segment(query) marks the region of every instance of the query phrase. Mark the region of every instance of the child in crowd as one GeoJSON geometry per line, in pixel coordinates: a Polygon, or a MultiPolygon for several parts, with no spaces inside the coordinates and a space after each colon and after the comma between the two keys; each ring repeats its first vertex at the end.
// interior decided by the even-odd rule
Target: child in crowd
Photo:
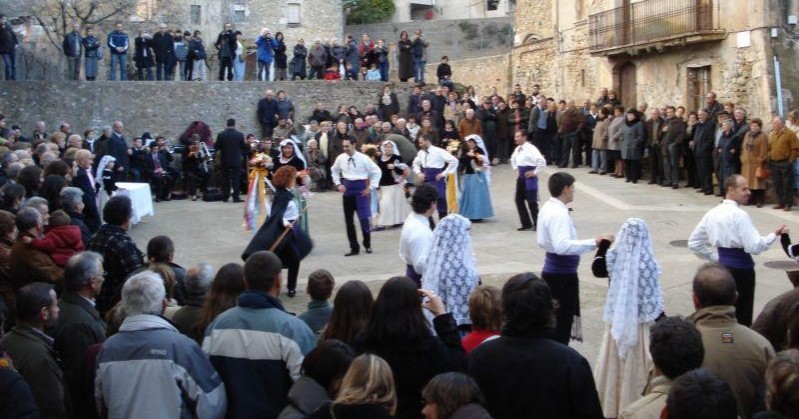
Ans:
{"type": "Polygon", "coordinates": [[[105,167],[102,172],[102,176],[103,188],[107,193],[110,198],[114,194],[112,193],[118,189],[115,184],[114,175],[114,171],[115,161],[116,160],[112,159],[107,162],[105,167]]]}
{"type": "Polygon", "coordinates": [[[367,74],[365,80],[370,81],[379,81],[381,80],[381,76],[380,71],[377,67],[377,64],[373,63],[374,64],[371,64],[370,68],[367,72],[367,74]]]}
{"type": "Polygon", "coordinates": [[[297,317],[306,323],[316,335],[326,326],[330,318],[333,308],[329,301],[332,295],[335,284],[334,278],[329,271],[323,269],[319,269],[312,272],[309,276],[306,291],[311,297],[307,311],[297,317]]]}
{"type": "Polygon", "coordinates": [[[64,210],[57,210],[52,213],[49,218],[49,227],[44,237],[40,239],[33,239],[26,236],[22,238],[23,242],[30,245],[34,248],[49,254],[55,264],[62,267],[65,266],[70,257],[84,250],[80,228],[75,225],[71,225],[71,218],[64,210]]]}
{"type": "Polygon", "coordinates": [[[453,85],[451,79],[452,75],[452,71],[450,66],[448,63],[448,56],[441,56],[441,62],[437,68],[437,77],[440,85],[450,87],[451,90],[453,85]]]}
{"type": "Polygon", "coordinates": [[[341,75],[339,71],[338,65],[335,62],[328,67],[324,74],[323,79],[327,81],[334,81],[341,80],[341,75]]]}
{"type": "Polygon", "coordinates": [[[368,70],[368,68],[366,67],[361,67],[360,72],[360,79],[363,80],[367,80],[368,70]]]}

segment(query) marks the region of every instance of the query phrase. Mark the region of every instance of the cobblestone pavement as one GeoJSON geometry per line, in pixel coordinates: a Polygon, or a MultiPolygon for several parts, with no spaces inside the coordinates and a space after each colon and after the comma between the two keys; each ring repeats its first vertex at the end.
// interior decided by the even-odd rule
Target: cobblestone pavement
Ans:
{"type": "MultiPolygon", "coordinates": [[[[644,183],[634,185],[605,176],[589,175],[587,168],[565,169],[577,178],[577,191],[572,214],[580,238],[591,238],[604,233],[615,233],[628,217],[639,217],[648,223],[653,236],[656,255],[663,268],[662,283],[668,315],[688,315],[693,311],[691,299],[691,282],[694,271],[702,263],[685,248],[685,241],[703,213],[718,203],[720,199],[697,194],[691,189],[674,190],[644,183]]],[[[143,251],[150,237],[161,234],[172,237],[176,245],[175,262],[185,266],[200,262],[210,262],[217,268],[227,262],[241,262],[240,255],[251,235],[242,229],[243,204],[184,201],[155,203],[155,216],[132,228],[132,234],[143,251]]],[[[324,268],[332,272],[338,285],[358,278],[368,283],[375,293],[384,281],[393,276],[404,273],[404,266],[398,256],[399,228],[373,233],[373,254],[345,258],[348,248],[344,227],[340,194],[335,192],[315,193],[310,200],[310,230],[315,243],[314,251],[302,262],[299,290],[304,288],[305,279],[313,269],[324,268]]],[[[471,231],[479,271],[483,282],[501,287],[511,275],[525,271],[540,273],[545,253],[536,245],[536,232],[516,232],[519,223],[513,202],[514,176],[509,165],[500,165],[492,169],[492,196],[496,217],[474,224],[471,231]]],[[[582,305],[584,342],[572,344],[593,364],[598,354],[604,323],[602,319],[607,280],[593,277],[590,270],[593,254],[583,255],[580,267],[580,296],[582,305]]],[[[799,265],[789,261],[776,242],[770,250],[756,257],[757,284],[755,300],[755,315],[773,297],[791,288],[784,269],[799,269],[799,265]],[[775,270],[765,265],[777,265],[775,270]]],[[[774,230],[783,222],[790,227],[799,226],[799,213],[746,207],[762,235],[774,230]]],[[[291,312],[302,312],[309,299],[303,291],[295,299],[282,298],[291,312]]],[[[541,191],[542,202],[548,199],[548,192],[541,191]]],[[[548,168],[542,180],[554,169],[548,168]]]]}

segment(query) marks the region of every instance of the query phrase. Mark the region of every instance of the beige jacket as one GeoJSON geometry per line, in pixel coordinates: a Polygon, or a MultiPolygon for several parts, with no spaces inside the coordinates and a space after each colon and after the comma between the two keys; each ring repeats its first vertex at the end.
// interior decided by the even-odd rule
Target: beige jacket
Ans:
{"type": "Polygon", "coordinates": [[[758,333],[736,322],[734,306],[709,306],[696,312],[690,317],[702,335],[705,352],[703,366],[719,376],[729,384],[738,402],[738,410],[740,417],[746,419],[752,417],[756,392],[764,385],[766,368],[770,359],[774,357],[775,353],[769,341],[758,333]]]}
{"type": "Polygon", "coordinates": [[[661,413],[666,405],[667,397],[672,385],[673,381],[665,376],[657,376],[651,380],[651,392],[628,406],[624,409],[619,417],[621,419],[660,419],[661,413]]]}

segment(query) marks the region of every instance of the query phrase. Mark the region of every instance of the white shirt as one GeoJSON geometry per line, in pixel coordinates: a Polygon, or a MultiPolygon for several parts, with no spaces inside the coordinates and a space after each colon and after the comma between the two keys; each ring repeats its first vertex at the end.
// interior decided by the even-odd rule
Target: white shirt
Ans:
{"type": "Polygon", "coordinates": [[[379,186],[379,181],[382,173],[380,169],[369,157],[364,154],[356,151],[352,156],[346,153],[339,155],[336,159],[331,169],[332,180],[336,186],[341,185],[341,178],[352,181],[357,180],[369,180],[370,188],[375,189],[379,186]]]}
{"type": "Polygon", "coordinates": [[[418,151],[417,155],[413,162],[413,171],[417,174],[421,174],[423,168],[431,168],[440,169],[447,167],[443,173],[446,177],[447,176],[456,172],[458,165],[458,159],[448,152],[443,149],[430,145],[427,149],[418,151]]]}
{"type": "Polygon", "coordinates": [[[576,230],[569,214],[569,209],[563,202],[556,198],[551,197],[542,207],[538,217],[537,229],[538,233],[537,241],[539,246],[547,252],[563,256],[568,255],[579,255],[583,253],[590,252],[596,248],[596,243],[595,239],[578,240],[576,230]]]}
{"type": "Polygon", "coordinates": [[[740,208],[736,201],[724,199],[722,203],[707,212],[700,221],[688,239],[688,247],[696,256],[707,260],[718,261],[718,253],[713,251],[713,247],[736,248],[741,248],[747,253],[756,255],[766,250],[776,241],[777,237],[774,232],[762,237],[752,223],[750,216],[740,208]]]}
{"type": "Polygon", "coordinates": [[[537,175],[546,165],[546,160],[539,150],[532,144],[526,141],[523,145],[516,147],[511,157],[511,164],[513,169],[517,170],[519,166],[528,166],[535,167],[534,172],[537,175]]]}
{"type": "Polygon", "coordinates": [[[427,259],[433,244],[434,238],[434,234],[430,227],[428,218],[423,215],[415,213],[411,213],[406,219],[401,232],[399,251],[400,259],[407,265],[411,265],[417,274],[423,275],[427,264],[427,259]]]}

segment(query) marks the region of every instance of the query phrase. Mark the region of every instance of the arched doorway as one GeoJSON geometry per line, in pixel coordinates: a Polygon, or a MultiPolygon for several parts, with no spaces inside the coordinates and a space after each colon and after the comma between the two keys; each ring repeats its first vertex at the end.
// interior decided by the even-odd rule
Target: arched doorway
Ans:
{"type": "Polygon", "coordinates": [[[624,106],[628,108],[631,107],[637,107],[637,98],[636,67],[633,62],[628,61],[619,67],[618,74],[619,75],[618,82],[619,98],[624,106]]]}

